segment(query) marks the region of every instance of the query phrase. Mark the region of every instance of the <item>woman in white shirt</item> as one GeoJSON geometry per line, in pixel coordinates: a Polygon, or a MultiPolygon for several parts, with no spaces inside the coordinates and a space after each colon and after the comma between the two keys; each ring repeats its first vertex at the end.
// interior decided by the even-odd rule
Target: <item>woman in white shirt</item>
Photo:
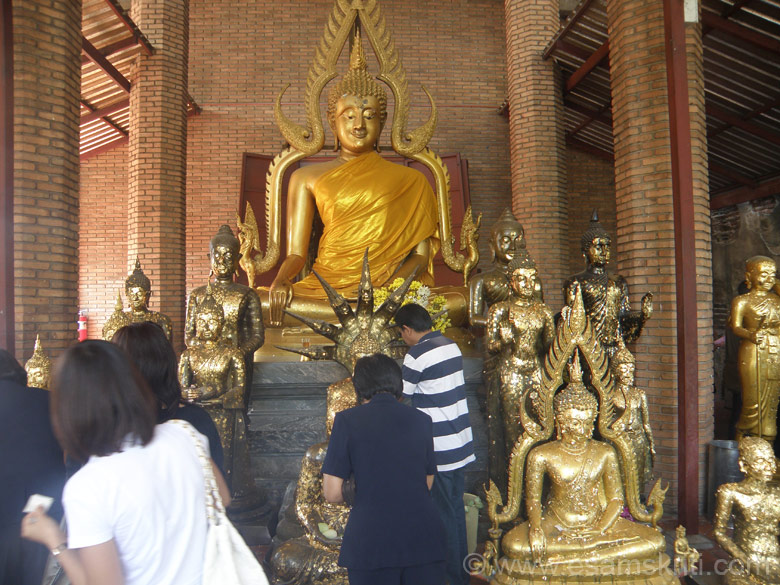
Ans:
{"type": "MultiPolygon", "coordinates": [[[[63,499],[68,528],[67,539],[55,522],[40,509],[25,516],[22,522],[22,536],[46,545],[56,557],[74,585],[196,585],[201,583],[207,526],[203,472],[191,433],[175,423],[157,424],[157,400],[121,349],[104,341],[86,341],[68,349],[57,366],[52,387],[51,415],[55,432],[64,450],[73,458],[86,464],[66,483],[63,499]]],[[[229,504],[229,493],[221,475],[212,462],[224,504],[229,504]]],[[[198,435],[208,452],[207,438],[198,435]]]]}

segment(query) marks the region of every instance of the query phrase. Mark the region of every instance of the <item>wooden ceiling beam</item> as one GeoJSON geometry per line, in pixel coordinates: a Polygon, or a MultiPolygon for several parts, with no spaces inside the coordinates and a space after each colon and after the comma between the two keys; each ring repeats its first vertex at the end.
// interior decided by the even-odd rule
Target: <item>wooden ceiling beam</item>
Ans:
{"type": "Polygon", "coordinates": [[[712,195],[710,201],[710,209],[715,210],[730,206],[763,198],[780,193],[780,176],[761,183],[756,188],[746,187],[744,186],[726,190],[712,195]]]}
{"type": "Polygon", "coordinates": [[[116,15],[127,29],[133,34],[135,43],[141,46],[142,49],[147,56],[152,55],[154,50],[151,44],[148,40],[138,28],[126,12],[116,0],[105,0],[106,3],[116,15]]]}
{"type": "MultiPolygon", "coordinates": [[[[737,127],[755,136],[762,138],[775,144],[780,145],[780,134],[760,126],[752,122],[745,120],[740,117],[711,104],[706,104],[706,114],[729,124],[730,126],[737,127]]],[[[725,129],[718,129],[718,133],[722,132],[725,129]]]]}
{"type": "Polygon", "coordinates": [[[89,42],[86,38],[82,37],[82,49],[90,59],[94,63],[110,77],[123,91],[129,95],[130,91],[130,82],[109,62],[107,58],[103,56],[97,48],[89,42]]]}
{"type": "Polygon", "coordinates": [[[586,13],[592,3],[593,0],[585,0],[569,17],[564,25],[554,37],[543,53],[543,59],[547,60],[558,46],[559,42],[563,40],[581,17],[586,13]]]}
{"type": "Polygon", "coordinates": [[[758,187],[758,182],[734,170],[710,161],[708,165],[710,172],[724,176],[740,184],[740,185],[754,189],[758,187]]]}
{"type": "Polygon", "coordinates": [[[582,66],[570,76],[566,83],[565,92],[570,92],[595,68],[609,55],[609,41],[605,41],[595,52],[591,54],[582,66]]]}
{"type": "Polygon", "coordinates": [[[83,101],[81,103],[86,107],[91,110],[91,113],[81,116],[80,120],[80,124],[85,124],[111,115],[129,106],[129,98],[107,107],[95,110],[89,105],[83,101]]]}
{"type": "Polygon", "coordinates": [[[614,155],[610,152],[582,141],[572,136],[566,136],[566,143],[574,148],[590,154],[598,158],[614,163],[614,155]]]}
{"type": "Polygon", "coordinates": [[[747,28],[733,21],[727,20],[706,11],[702,13],[702,23],[704,27],[715,29],[772,52],[780,55],[780,41],[757,31],[747,28]]]}
{"type": "MultiPolygon", "coordinates": [[[[100,52],[106,58],[111,56],[119,52],[135,46],[137,45],[136,39],[128,37],[128,38],[104,47],[100,52]]],[[[83,65],[92,61],[87,55],[82,55],[82,65],[83,65]]]]}

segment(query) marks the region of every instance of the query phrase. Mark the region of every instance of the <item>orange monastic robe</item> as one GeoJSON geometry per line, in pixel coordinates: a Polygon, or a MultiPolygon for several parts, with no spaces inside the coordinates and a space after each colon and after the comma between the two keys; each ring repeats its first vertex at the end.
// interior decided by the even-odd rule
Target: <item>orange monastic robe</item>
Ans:
{"type": "MultiPolygon", "coordinates": [[[[322,175],[313,186],[316,203],[324,228],[313,269],[340,293],[348,297],[354,297],[359,283],[364,252],[368,247],[369,263],[373,285],[379,286],[388,281],[413,248],[427,238],[432,238],[433,254],[438,249],[437,206],[433,192],[425,176],[416,170],[386,161],[376,153],[371,152],[356,158],[322,175]]],[[[314,275],[310,275],[294,285],[294,296],[326,298],[324,291],[314,275]]],[[[428,266],[429,278],[418,274],[419,279],[432,283],[432,266],[428,266]]]]}

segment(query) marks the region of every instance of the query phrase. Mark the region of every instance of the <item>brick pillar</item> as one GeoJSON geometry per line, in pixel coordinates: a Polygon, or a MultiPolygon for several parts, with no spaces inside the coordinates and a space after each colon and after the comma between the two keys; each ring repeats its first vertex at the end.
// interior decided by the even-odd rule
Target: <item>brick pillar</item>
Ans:
{"type": "Polygon", "coordinates": [[[128,250],[127,269],[131,270],[137,255],[152,284],[151,308],[167,314],[173,321],[175,346],[180,349],[183,345],[183,330],[185,299],[185,185],[186,159],[186,98],[188,75],[188,51],[189,11],[188,0],[133,0],[132,18],[147,37],[155,49],[153,56],[141,56],[133,76],[130,103],[128,218],[128,250]]]}
{"type": "Polygon", "coordinates": [[[26,360],[31,356],[36,335],[40,333],[42,344],[51,358],[77,339],[76,329],[78,292],[78,194],[79,172],[79,108],[81,69],[81,0],[24,0],[13,2],[14,68],[14,256],[16,339],[16,357],[26,360]]]}
{"type": "Polygon", "coordinates": [[[511,168],[513,212],[524,227],[529,251],[536,262],[543,282],[546,303],[552,307],[560,307],[563,303],[561,287],[564,279],[569,275],[567,226],[565,149],[563,129],[563,114],[559,75],[552,60],[542,60],[543,50],[560,27],[558,0],[505,0],[505,21],[506,29],[511,168]]]}
{"type": "MultiPolygon", "coordinates": [[[[618,243],[620,251],[617,269],[629,282],[635,307],[644,291],[653,291],[655,312],[633,350],[636,356],[636,383],[647,392],[657,449],[656,476],[672,482],[672,489],[666,499],[667,510],[676,508],[677,474],[677,337],[673,208],[671,155],[662,3],[642,0],[607,0],[610,47],[618,243]]],[[[712,434],[712,320],[711,316],[712,284],[703,87],[701,35],[697,26],[688,33],[693,172],[696,219],[696,249],[699,338],[699,390],[701,455],[712,434]]],[[[703,474],[699,486],[704,487],[703,474]]]]}

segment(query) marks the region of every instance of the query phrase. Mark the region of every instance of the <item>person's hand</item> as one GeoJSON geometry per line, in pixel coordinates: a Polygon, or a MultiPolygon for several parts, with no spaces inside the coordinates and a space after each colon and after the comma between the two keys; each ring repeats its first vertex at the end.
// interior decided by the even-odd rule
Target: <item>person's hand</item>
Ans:
{"type": "Polygon", "coordinates": [[[290,305],[293,297],[293,291],[292,284],[288,279],[283,279],[278,282],[275,280],[269,289],[269,311],[271,324],[275,326],[282,326],[283,314],[285,308],[290,305]]]}
{"type": "Polygon", "coordinates": [[[531,550],[532,558],[535,563],[540,564],[546,560],[546,538],[541,527],[533,527],[529,529],[529,543],[531,550]]]}
{"type": "Polygon", "coordinates": [[[21,525],[21,536],[26,539],[42,544],[50,549],[55,548],[67,540],[64,534],[57,523],[49,516],[44,511],[42,507],[38,507],[36,510],[24,516],[21,525]]]}
{"type": "Polygon", "coordinates": [[[759,330],[751,334],[753,343],[759,346],[763,345],[764,341],[766,338],[766,334],[764,330],[759,330]]]}

